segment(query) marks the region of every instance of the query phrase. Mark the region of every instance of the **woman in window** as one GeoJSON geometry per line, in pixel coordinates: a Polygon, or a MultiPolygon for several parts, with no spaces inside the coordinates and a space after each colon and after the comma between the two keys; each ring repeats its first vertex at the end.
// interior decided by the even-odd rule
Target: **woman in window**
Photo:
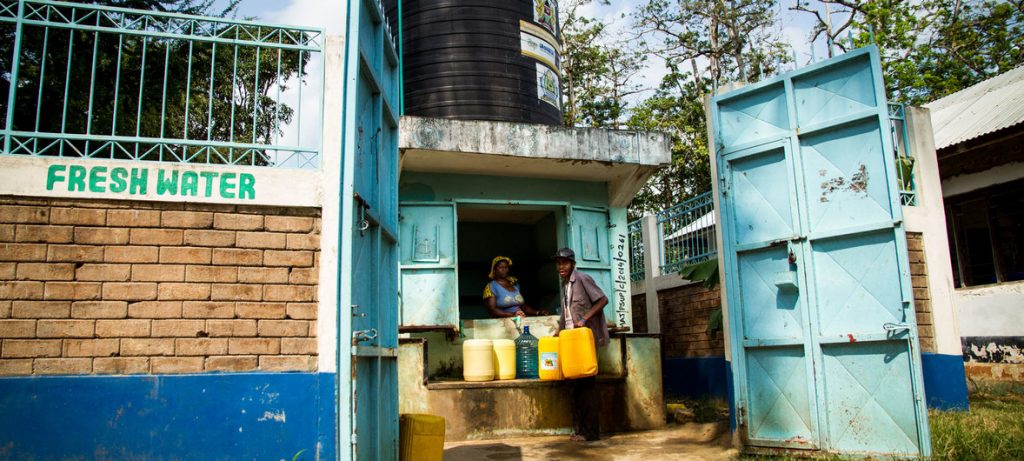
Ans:
{"type": "Polygon", "coordinates": [[[491,280],[485,287],[483,297],[487,308],[492,317],[503,318],[519,316],[519,317],[543,315],[549,315],[545,310],[536,310],[526,304],[520,292],[520,288],[516,278],[509,275],[512,260],[504,256],[496,256],[492,261],[489,276],[491,280]]]}

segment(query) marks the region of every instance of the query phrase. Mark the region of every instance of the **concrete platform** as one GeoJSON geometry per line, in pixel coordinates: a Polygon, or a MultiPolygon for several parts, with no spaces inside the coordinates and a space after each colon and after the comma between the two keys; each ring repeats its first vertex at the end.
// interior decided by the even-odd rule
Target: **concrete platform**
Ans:
{"type": "Polygon", "coordinates": [[[698,460],[719,461],[732,460],[739,456],[739,451],[731,446],[731,435],[728,430],[728,423],[692,423],[670,426],[664,429],[614,434],[593,442],[572,442],[565,436],[549,436],[480,441],[449,442],[445,444],[444,460],[450,461],[502,460],[506,461],[557,460],[587,460],[649,461],[664,460],[698,460]]]}

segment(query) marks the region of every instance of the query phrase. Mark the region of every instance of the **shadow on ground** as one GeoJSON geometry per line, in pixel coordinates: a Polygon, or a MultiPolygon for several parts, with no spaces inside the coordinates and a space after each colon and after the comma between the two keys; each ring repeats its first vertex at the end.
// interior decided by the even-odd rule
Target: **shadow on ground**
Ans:
{"type": "Polygon", "coordinates": [[[566,435],[447,443],[443,458],[447,461],[495,460],[531,461],[538,460],[578,460],[582,461],[607,460],[633,461],[682,460],[705,460],[720,461],[731,460],[739,454],[732,446],[727,423],[690,423],[657,430],[614,434],[593,442],[571,442],[566,435]]]}

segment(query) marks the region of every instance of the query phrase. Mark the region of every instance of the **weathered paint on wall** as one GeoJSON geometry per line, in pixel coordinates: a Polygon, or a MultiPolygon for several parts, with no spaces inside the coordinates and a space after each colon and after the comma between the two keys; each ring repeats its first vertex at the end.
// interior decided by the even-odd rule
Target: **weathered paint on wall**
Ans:
{"type": "Polygon", "coordinates": [[[301,452],[297,459],[335,459],[335,373],[247,373],[239,374],[94,377],[46,377],[0,378],[0,412],[8,416],[0,419],[0,459],[182,460],[289,459],[301,452]]]}
{"type": "Polygon", "coordinates": [[[400,346],[398,350],[398,376],[399,414],[429,414],[428,396],[425,383],[427,379],[425,357],[426,340],[421,338],[400,339],[400,346]]]}
{"type": "Polygon", "coordinates": [[[493,176],[403,172],[399,184],[399,200],[404,201],[435,201],[486,200],[518,202],[545,201],[570,202],[574,205],[597,207],[608,207],[607,187],[604,183],[579,181],[552,180],[493,176]]]}
{"type": "Polygon", "coordinates": [[[1024,336],[1002,336],[998,337],[963,337],[963,355],[965,360],[973,362],[1019,364],[1024,365],[1024,336]]]}
{"type": "Polygon", "coordinates": [[[1024,282],[1012,282],[1003,284],[957,289],[955,293],[955,303],[957,307],[960,323],[960,333],[962,337],[1001,336],[1024,336],[1024,308],[1024,282]]]}
{"type": "Polygon", "coordinates": [[[666,421],[661,369],[660,338],[656,336],[645,337],[635,336],[629,336],[625,343],[625,372],[627,377],[624,391],[630,404],[625,407],[631,429],[651,429],[663,427],[666,421]]]}
{"type": "Polygon", "coordinates": [[[0,195],[13,195],[43,197],[143,200],[152,201],[291,206],[319,206],[322,201],[320,171],[314,171],[258,167],[123,161],[113,160],[10,156],[0,156],[0,195]]]}

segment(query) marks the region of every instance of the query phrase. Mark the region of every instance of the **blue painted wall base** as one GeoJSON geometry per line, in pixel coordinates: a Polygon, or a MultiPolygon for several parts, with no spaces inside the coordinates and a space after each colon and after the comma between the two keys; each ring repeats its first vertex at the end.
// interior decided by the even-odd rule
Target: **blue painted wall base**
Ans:
{"type": "Polygon", "coordinates": [[[239,373],[221,374],[118,376],[0,377],[0,459],[181,460],[291,459],[299,451],[299,460],[335,459],[335,391],[336,373],[239,373]]]}
{"type": "MultiPolygon", "coordinates": [[[[713,397],[727,399],[730,407],[730,428],[735,430],[734,404],[730,365],[723,357],[702,357],[698,358],[667,358],[663,360],[664,391],[667,398],[694,398],[713,397]]],[[[968,397],[963,360],[962,356],[923,353],[921,359],[927,405],[930,409],[951,410],[968,410],[968,397]]]]}
{"type": "Polygon", "coordinates": [[[969,410],[968,397],[963,357],[958,355],[951,355],[928,353],[923,353],[921,357],[926,399],[929,408],[944,410],[969,410]]]}
{"type": "Polygon", "coordinates": [[[729,372],[727,362],[723,356],[715,357],[681,358],[664,358],[663,363],[663,383],[665,395],[671,397],[701,398],[710,396],[724,399],[728,397],[727,387],[731,385],[731,376],[729,372]]]}

